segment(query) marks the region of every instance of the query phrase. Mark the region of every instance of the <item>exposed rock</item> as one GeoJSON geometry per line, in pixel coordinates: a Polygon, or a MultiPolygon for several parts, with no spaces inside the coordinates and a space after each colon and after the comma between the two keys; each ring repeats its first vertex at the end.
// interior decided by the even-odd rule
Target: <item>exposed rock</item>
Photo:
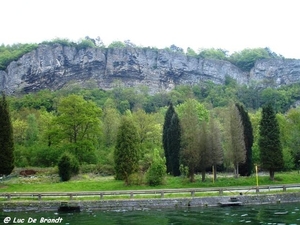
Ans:
{"type": "Polygon", "coordinates": [[[0,71],[0,90],[4,90],[9,93],[18,92],[31,92],[47,88],[53,90],[59,89],[71,82],[83,85],[91,83],[102,89],[110,89],[114,87],[116,80],[120,80],[125,86],[130,87],[141,85],[148,86],[151,93],[155,93],[162,90],[170,90],[179,84],[196,84],[208,80],[221,84],[225,82],[225,77],[229,76],[235,79],[241,84],[248,84],[252,79],[262,83],[266,81],[279,85],[298,82],[300,78],[300,60],[279,60],[277,59],[257,61],[250,73],[243,72],[234,65],[227,61],[217,60],[201,59],[184,55],[166,50],[161,50],[146,48],[134,48],[110,49],[90,48],[78,50],[74,47],[68,47],[57,44],[53,45],[41,45],[37,49],[22,56],[20,59],[9,64],[5,71],[0,71]]]}

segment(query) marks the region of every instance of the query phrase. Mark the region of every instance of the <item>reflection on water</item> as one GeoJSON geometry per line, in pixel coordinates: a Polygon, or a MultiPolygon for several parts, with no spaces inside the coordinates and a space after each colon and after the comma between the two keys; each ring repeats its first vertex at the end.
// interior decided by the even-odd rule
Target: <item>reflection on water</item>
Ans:
{"type": "Polygon", "coordinates": [[[3,222],[9,224],[49,224],[84,225],[156,225],[197,225],[202,224],[206,225],[215,224],[220,224],[224,225],[233,224],[246,224],[287,225],[291,225],[300,224],[300,203],[294,203],[292,204],[281,204],[271,205],[249,206],[221,207],[213,207],[181,209],[165,209],[157,210],[157,209],[133,211],[120,210],[108,211],[94,211],[88,210],[76,213],[38,212],[10,212],[2,211],[0,214],[0,225],[3,222]]]}

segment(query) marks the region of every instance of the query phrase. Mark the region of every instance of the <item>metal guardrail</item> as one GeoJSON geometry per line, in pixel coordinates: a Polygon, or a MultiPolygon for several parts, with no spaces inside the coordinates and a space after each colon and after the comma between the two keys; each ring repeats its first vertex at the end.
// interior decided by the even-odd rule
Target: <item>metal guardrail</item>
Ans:
{"type": "Polygon", "coordinates": [[[161,198],[164,198],[166,194],[183,194],[190,193],[190,197],[194,197],[198,193],[215,193],[220,196],[226,193],[233,194],[237,194],[242,195],[250,193],[256,193],[268,191],[280,191],[285,192],[290,189],[300,189],[300,184],[293,184],[289,185],[282,185],[242,187],[228,187],[224,188],[220,187],[216,188],[199,188],[177,189],[163,189],[141,190],[131,190],[109,191],[100,191],[92,192],[94,191],[82,192],[32,192],[4,193],[0,193],[0,197],[1,197],[8,201],[12,200],[17,198],[18,200],[32,198],[32,199],[41,201],[41,200],[52,197],[53,198],[59,198],[66,197],[73,201],[77,197],[99,197],[100,200],[102,200],[107,196],[111,196],[115,197],[118,196],[122,197],[126,196],[132,199],[138,196],[147,196],[145,195],[157,196],[161,198]]]}

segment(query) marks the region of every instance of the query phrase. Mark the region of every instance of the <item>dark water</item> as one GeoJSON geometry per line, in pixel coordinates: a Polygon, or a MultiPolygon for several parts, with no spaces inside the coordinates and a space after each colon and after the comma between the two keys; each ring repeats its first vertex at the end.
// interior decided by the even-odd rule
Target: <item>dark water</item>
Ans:
{"type": "Polygon", "coordinates": [[[2,211],[0,214],[0,224],[51,224],[56,224],[79,225],[197,225],[202,224],[206,225],[215,224],[219,224],[226,225],[231,224],[280,225],[289,225],[300,224],[300,203],[294,203],[292,204],[284,204],[252,206],[217,207],[196,208],[184,209],[172,209],[129,211],[122,210],[112,211],[84,211],[79,213],[67,214],[61,214],[54,212],[8,212],[2,211]]]}

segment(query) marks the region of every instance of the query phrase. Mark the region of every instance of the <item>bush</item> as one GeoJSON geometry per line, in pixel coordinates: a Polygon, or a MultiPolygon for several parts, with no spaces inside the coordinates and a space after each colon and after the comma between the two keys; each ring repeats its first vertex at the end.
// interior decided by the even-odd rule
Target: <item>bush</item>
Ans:
{"type": "Polygon", "coordinates": [[[58,163],[59,175],[62,181],[67,181],[71,179],[72,175],[75,175],[79,173],[79,163],[77,159],[71,154],[66,152],[60,158],[58,163]]]}
{"type": "Polygon", "coordinates": [[[132,174],[131,174],[128,179],[128,185],[140,185],[144,184],[144,178],[143,173],[139,173],[137,172],[132,174]]]}
{"type": "Polygon", "coordinates": [[[146,177],[147,183],[151,186],[156,186],[162,184],[163,184],[164,178],[166,174],[166,171],[165,158],[161,158],[157,149],[155,149],[154,152],[153,162],[147,172],[146,177]]]}

